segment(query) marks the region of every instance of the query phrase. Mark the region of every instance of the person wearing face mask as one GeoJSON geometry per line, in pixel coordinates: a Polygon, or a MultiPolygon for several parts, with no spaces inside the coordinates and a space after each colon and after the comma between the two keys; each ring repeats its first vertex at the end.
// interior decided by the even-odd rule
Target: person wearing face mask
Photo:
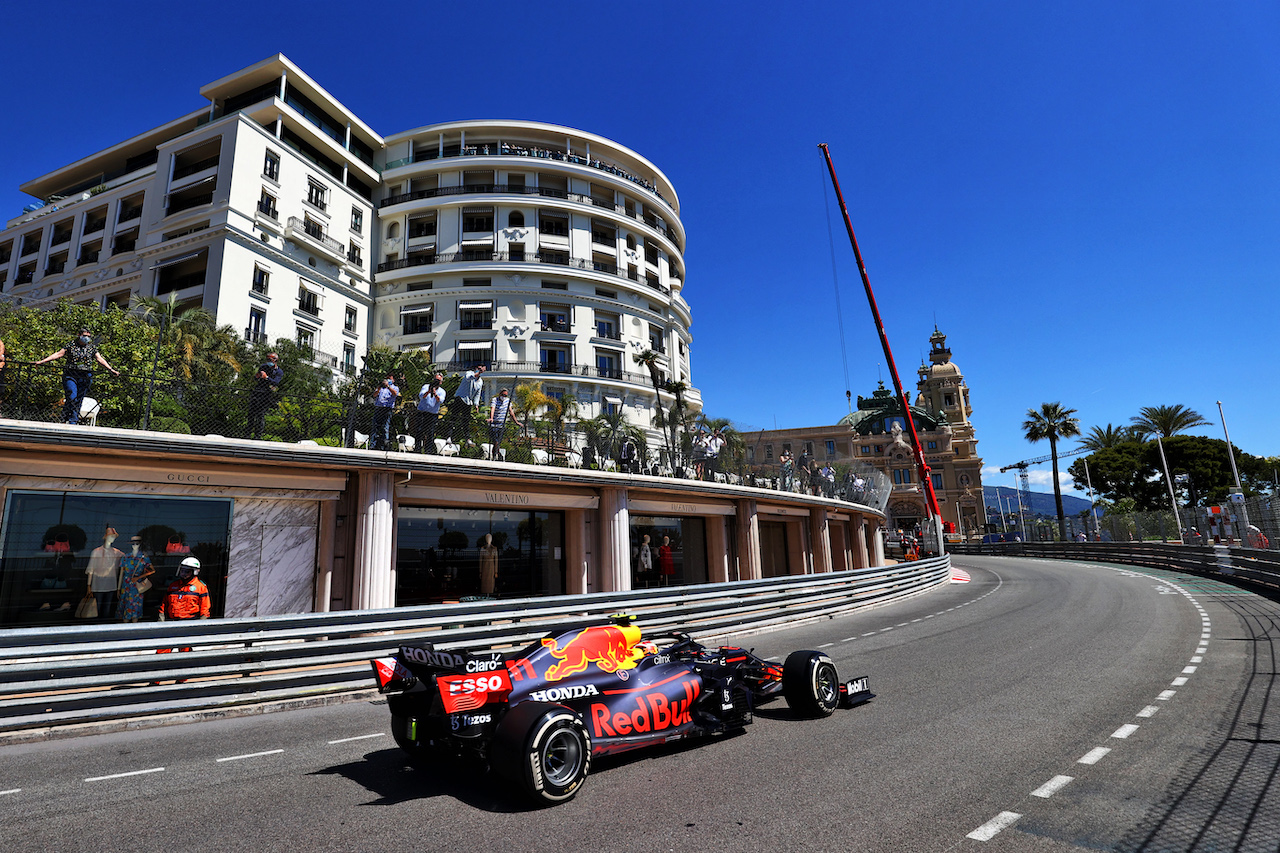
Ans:
{"type": "Polygon", "coordinates": [[[96,601],[99,618],[108,618],[112,615],[119,583],[119,567],[124,554],[112,546],[118,535],[115,529],[108,526],[105,532],[103,545],[96,548],[91,552],[86,572],[89,589],[96,601]]]}
{"type": "Polygon", "coordinates": [[[118,617],[125,622],[136,622],[140,620],[143,608],[145,591],[151,587],[150,577],[154,574],[154,568],[148,556],[141,551],[141,537],[136,535],[131,538],[131,553],[124,555],[120,561],[120,595],[118,609],[118,617]]]}
{"type": "Polygon", "coordinates": [[[70,424],[78,424],[82,401],[92,386],[92,372],[95,363],[100,364],[114,375],[119,376],[119,372],[109,364],[93,342],[90,330],[86,327],[82,327],[77,338],[66,346],[34,363],[43,364],[65,357],[63,377],[64,399],[63,420],[70,424]]]}
{"type": "Polygon", "coordinates": [[[252,439],[260,439],[265,429],[266,414],[271,409],[284,377],[284,370],[279,364],[279,357],[277,353],[272,352],[267,355],[265,362],[260,365],[255,376],[255,383],[251,394],[249,408],[249,428],[252,439]]]}

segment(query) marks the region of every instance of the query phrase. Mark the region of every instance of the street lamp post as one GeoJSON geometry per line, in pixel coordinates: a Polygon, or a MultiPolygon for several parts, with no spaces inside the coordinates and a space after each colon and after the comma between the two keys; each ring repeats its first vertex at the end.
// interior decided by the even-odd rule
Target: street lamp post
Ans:
{"type": "Polygon", "coordinates": [[[1173,481],[1170,475],[1169,469],[1162,442],[1161,437],[1157,435],[1157,440],[1164,470],[1165,478],[1171,500],[1171,507],[1174,514],[1178,532],[1178,539],[1180,543],[1184,540],[1183,531],[1177,507],[1173,481]]]}
{"type": "Polygon", "coordinates": [[[1246,507],[1244,501],[1244,496],[1232,445],[1226,423],[1221,401],[1216,400],[1222,423],[1235,485],[1235,493],[1232,497],[1232,502],[1237,503],[1240,519],[1237,527],[1242,541],[1248,546],[1247,530],[1250,524],[1246,507]]]}

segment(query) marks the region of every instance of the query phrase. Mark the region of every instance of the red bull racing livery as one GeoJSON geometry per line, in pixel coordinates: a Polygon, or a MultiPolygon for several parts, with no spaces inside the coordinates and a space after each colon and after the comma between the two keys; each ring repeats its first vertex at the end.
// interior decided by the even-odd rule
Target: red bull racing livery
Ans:
{"type": "Polygon", "coordinates": [[[401,647],[395,656],[371,661],[380,691],[388,695],[394,739],[420,765],[458,756],[477,759],[536,799],[548,803],[567,801],[579,791],[594,758],[691,737],[737,732],[752,722],[752,710],[760,703],[783,695],[792,709],[805,716],[828,716],[840,705],[851,706],[872,699],[865,676],[842,683],[829,656],[817,651],[795,651],[780,666],[739,647],[706,648],[679,631],[643,640],[641,630],[625,616],[606,624],[585,624],[554,631],[516,654],[443,650],[426,643],[401,647]]]}

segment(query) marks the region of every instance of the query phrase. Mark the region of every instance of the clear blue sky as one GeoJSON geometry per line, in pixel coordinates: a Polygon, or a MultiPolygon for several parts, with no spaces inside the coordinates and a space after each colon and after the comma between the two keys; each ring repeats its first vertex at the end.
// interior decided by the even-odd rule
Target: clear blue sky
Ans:
{"type": "MultiPolygon", "coordinates": [[[[281,51],[377,130],[388,134],[434,122],[470,118],[520,118],[561,123],[602,134],[644,153],[673,179],[688,234],[686,297],[694,311],[693,373],[708,412],[754,429],[833,423],[846,413],[845,390],[868,396],[887,372],[834,200],[828,205],[817,143],[829,142],[900,371],[910,386],[936,322],[970,385],[980,452],[989,468],[1048,453],[1021,438],[1025,410],[1051,400],[1078,409],[1082,426],[1125,423],[1142,406],[1181,403],[1215,422],[1197,433],[1222,437],[1216,401],[1224,404],[1233,442],[1255,455],[1280,455],[1274,384],[1280,265],[1280,5],[1273,2],[857,3],[629,3],[435,4],[228,3],[22,4],[5,12],[11,83],[0,94],[8,131],[0,136],[0,210],[13,217],[27,201],[18,184],[201,106],[199,86],[281,51]],[[846,386],[835,303],[837,276],[848,359],[846,386]],[[836,236],[834,277],[827,222],[836,236]]],[[[992,474],[986,484],[1012,485],[1012,474],[992,474]]]]}

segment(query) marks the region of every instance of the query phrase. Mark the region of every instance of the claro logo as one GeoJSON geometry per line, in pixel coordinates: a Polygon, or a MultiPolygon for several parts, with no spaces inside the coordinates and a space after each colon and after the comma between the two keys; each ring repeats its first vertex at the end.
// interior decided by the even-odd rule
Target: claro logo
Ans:
{"type": "Polygon", "coordinates": [[[685,694],[684,698],[670,699],[662,693],[651,693],[636,697],[634,710],[625,707],[615,710],[603,704],[593,703],[590,708],[590,719],[595,737],[615,737],[641,733],[657,732],[678,727],[692,722],[691,708],[700,691],[700,683],[696,680],[686,680],[681,683],[685,694]]]}

